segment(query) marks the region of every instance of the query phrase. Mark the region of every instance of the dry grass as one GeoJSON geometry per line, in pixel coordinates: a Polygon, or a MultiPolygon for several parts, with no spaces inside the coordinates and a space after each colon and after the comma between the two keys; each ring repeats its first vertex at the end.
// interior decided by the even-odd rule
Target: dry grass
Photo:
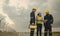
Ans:
{"type": "Polygon", "coordinates": [[[18,36],[18,34],[14,32],[0,32],[0,36],[18,36]]]}
{"type": "MultiPolygon", "coordinates": [[[[0,30],[0,36],[18,36],[18,33],[14,32],[1,32],[0,30]]],[[[29,33],[25,32],[20,32],[20,36],[29,36],[29,33]]],[[[53,36],[60,36],[60,32],[53,32],[53,36]]],[[[36,36],[36,32],[35,35],[33,36],[36,36]]],[[[44,34],[41,35],[44,36],[44,34]]]]}
{"type": "MultiPolygon", "coordinates": [[[[25,32],[26,33],[22,32],[24,33],[20,33],[20,36],[29,36],[29,33],[25,32]]],[[[53,36],[60,36],[60,32],[53,32],[53,36]]],[[[36,36],[36,33],[33,35],[36,36]]],[[[44,36],[44,34],[41,35],[44,36]]]]}

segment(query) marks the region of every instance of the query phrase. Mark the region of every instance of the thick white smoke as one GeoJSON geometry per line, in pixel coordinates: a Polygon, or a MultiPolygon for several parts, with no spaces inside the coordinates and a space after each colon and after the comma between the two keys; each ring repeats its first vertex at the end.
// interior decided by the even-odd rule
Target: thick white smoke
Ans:
{"type": "Polygon", "coordinates": [[[10,19],[8,15],[2,12],[0,12],[0,16],[1,24],[0,22],[1,25],[0,26],[3,31],[10,31],[14,30],[14,22],[10,19]]]}

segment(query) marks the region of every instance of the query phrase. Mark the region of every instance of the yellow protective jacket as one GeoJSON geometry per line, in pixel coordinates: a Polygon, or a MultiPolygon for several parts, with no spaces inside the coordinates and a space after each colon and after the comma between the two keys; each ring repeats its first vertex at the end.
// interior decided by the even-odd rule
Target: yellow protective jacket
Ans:
{"type": "Polygon", "coordinates": [[[43,20],[42,16],[36,16],[36,23],[39,24],[43,24],[43,20]]]}

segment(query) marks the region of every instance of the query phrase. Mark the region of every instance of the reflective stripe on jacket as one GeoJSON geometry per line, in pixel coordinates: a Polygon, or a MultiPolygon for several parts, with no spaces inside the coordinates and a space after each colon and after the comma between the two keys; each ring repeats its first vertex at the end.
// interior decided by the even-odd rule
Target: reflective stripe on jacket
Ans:
{"type": "Polygon", "coordinates": [[[37,19],[36,23],[39,24],[43,24],[43,22],[39,20],[43,20],[42,17],[38,16],[35,18],[37,18],[36,21],[37,19]]]}

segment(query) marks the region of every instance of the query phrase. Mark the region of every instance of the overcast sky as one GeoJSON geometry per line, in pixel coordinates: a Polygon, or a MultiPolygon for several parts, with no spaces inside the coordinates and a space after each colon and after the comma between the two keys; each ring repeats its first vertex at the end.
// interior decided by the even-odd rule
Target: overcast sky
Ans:
{"type": "MultiPolygon", "coordinates": [[[[60,23],[59,25],[60,21],[60,15],[59,17],[60,11],[60,7],[59,9],[60,5],[60,0],[0,0],[0,12],[6,13],[9,17],[9,19],[10,17],[13,22],[14,20],[15,26],[14,30],[15,29],[18,31],[27,31],[30,19],[29,21],[29,19],[30,13],[33,7],[37,7],[38,8],[36,12],[36,14],[39,12],[41,12],[44,17],[45,13],[46,12],[44,12],[46,8],[48,8],[50,12],[53,16],[54,18],[54,22],[53,27],[60,27],[60,23]]],[[[13,26],[12,25],[12,27],[13,27],[13,26]]]]}

